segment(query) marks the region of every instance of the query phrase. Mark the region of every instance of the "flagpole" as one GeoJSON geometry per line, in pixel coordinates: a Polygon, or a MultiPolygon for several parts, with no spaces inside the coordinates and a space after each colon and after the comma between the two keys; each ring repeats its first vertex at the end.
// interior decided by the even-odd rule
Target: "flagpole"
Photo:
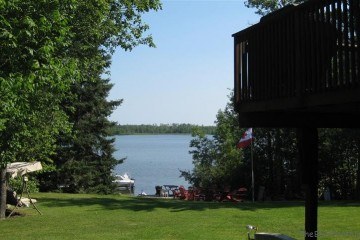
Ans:
{"type": "Polygon", "coordinates": [[[244,148],[249,146],[249,142],[251,146],[251,174],[252,179],[251,183],[252,193],[252,200],[254,203],[255,199],[255,195],[254,180],[254,176],[253,151],[253,133],[252,128],[250,128],[246,131],[245,132],[240,140],[237,145],[237,148],[244,148]]]}
{"type": "Polygon", "coordinates": [[[254,168],[253,164],[254,166],[253,161],[253,140],[251,140],[251,163],[252,179],[252,201],[255,202],[255,197],[254,190],[255,192],[254,183],[254,168]]]}

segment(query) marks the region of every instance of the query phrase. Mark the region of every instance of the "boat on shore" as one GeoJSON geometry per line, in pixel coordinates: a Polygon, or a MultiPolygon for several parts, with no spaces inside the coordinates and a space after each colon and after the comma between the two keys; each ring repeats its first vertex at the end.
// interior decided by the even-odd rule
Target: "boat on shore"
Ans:
{"type": "Polygon", "coordinates": [[[136,180],[132,178],[126,173],[122,175],[118,174],[115,175],[115,180],[113,181],[117,186],[119,190],[127,190],[131,192],[133,192],[135,181],[136,180]]]}

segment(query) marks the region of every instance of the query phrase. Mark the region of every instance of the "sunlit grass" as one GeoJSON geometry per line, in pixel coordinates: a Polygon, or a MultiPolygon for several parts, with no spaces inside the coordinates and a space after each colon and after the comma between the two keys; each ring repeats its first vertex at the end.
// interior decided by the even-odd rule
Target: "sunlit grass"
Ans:
{"type": "MultiPolygon", "coordinates": [[[[33,209],[20,210],[27,215],[23,217],[16,217],[0,222],[1,239],[170,239],[246,239],[246,225],[251,224],[259,227],[261,232],[279,232],[293,237],[297,239],[303,239],[304,227],[304,208],[302,202],[246,203],[190,202],[178,200],[149,199],[115,195],[100,195],[40,193],[33,196],[38,200],[37,206],[44,215],[40,215],[33,209]]],[[[320,204],[319,213],[319,238],[324,239],[359,239],[360,219],[360,204],[352,202],[333,202],[320,204]]]]}

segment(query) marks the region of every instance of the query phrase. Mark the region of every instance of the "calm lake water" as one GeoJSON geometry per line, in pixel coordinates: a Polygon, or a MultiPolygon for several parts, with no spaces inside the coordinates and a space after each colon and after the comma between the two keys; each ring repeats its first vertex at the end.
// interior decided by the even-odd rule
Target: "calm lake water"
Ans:
{"type": "Polygon", "coordinates": [[[115,173],[120,174],[128,173],[128,175],[135,179],[135,194],[137,195],[143,191],[149,194],[155,194],[155,186],[168,184],[171,185],[183,185],[187,188],[189,184],[183,179],[179,177],[180,175],[179,169],[184,170],[192,170],[192,156],[188,153],[190,149],[189,145],[192,138],[191,135],[122,135],[120,136],[115,136],[115,148],[118,150],[113,154],[117,159],[126,157],[125,163],[116,166],[115,173]]]}

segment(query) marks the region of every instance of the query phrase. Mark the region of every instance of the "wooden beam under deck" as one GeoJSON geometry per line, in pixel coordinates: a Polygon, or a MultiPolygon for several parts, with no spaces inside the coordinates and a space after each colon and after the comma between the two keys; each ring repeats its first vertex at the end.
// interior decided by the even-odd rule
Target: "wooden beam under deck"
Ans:
{"type": "Polygon", "coordinates": [[[360,113],[344,113],[340,114],[326,113],[314,113],[308,112],[304,113],[298,112],[277,112],[265,113],[259,112],[261,113],[250,113],[244,114],[240,113],[239,118],[239,123],[241,127],[259,127],[282,128],[291,128],[306,127],[329,128],[358,128],[360,120],[360,113]]]}

